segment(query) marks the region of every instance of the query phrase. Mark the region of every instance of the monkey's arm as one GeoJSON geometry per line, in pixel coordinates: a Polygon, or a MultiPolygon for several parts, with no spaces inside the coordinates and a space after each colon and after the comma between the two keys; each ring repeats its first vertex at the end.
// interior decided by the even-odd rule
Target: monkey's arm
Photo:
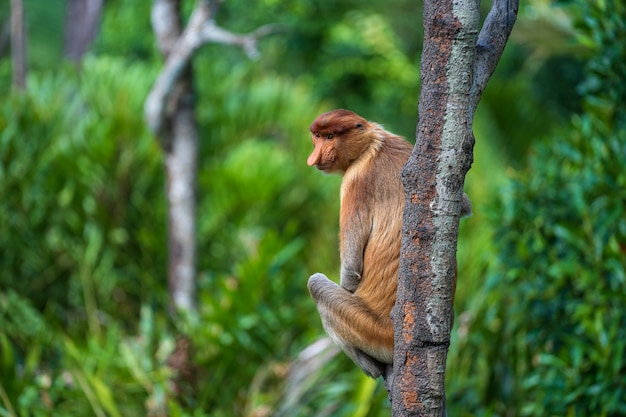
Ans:
{"type": "Polygon", "coordinates": [[[353,214],[346,220],[342,219],[342,228],[340,254],[341,258],[340,285],[353,294],[358,287],[362,278],[364,253],[372,226],[368,224],[368,217],[366,212],[362,211],[353,214]]]}

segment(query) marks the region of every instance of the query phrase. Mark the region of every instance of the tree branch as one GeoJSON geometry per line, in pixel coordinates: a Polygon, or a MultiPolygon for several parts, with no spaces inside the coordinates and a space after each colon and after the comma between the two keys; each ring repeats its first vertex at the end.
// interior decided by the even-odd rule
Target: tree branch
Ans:
{"type": "Polygon", "coordinates": [[[157,44],[164,57],[168,56],[180,34],[181,30],[179,11],[179,0],[154,0],[151,12],[151,21],[153,29],[155,33],[157,44]]]}
{"type": "Polygon", "coordinates": [[[265,25],[247,34],[236,34],[218,26],[213,19],[218,3],[205,0],[199,1],[190,18],[187,26],[180,36],[176,37],[168,25],[158,23],[162,19],[166,19],[173,14],[168,11],[177,4],[177,0],[155,0],[155,5],[153,13],[153,25],[158,35],[159,45],[167,57],[165,65],[148,96],[144,110],[146,121],[151,131],[158,136],[162,135],[168,116],[168,111],[177,82],[188,65],[195,51],[205,43],[210,42],[238,46],[242,48],[249,58],[256,59],[260,56],[258,48],[258,40],[262,37],[278,31],[280,27],[276,25],[265,25]]]}
{"type": "Polygon", "coordinates": [[[257,59],[261,56],[258,47],[258,40],[262,37],[282,30],[280,26],[271,24],[262,26],[254,31],[247,34],[237,34],[226,30],[217,26],[213,20],[209,20],[202,29],[201,38],[203,42],[212,42],[241,47],[250,59],[257,59]]]}
{"type": "Polygon", "coordinates": [[[499,61],[504,49],[517,17],[519,4],[519,0],[493,0],[491,9],[484,23],[477,42],[477,54],[474,69],[474,78],[471,93],[471,98],[473,102],[472,110],[474,112],[485,88],[499,61]]]}

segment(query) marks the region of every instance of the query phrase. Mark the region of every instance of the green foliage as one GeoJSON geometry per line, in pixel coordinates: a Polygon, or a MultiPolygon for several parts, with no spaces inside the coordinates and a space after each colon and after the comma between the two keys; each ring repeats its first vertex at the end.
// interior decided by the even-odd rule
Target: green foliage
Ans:
{"type": "Polygon", "coordinates": [[[626,23],[624,19],[626,15],[626,7],[623,3],[616,0],[608,0],[592,4],[582,3],[581,8],[581,16],[579,24],[581,31],[580,42],[586,45],[593,51],[594,55],[589,61],[587,68],[588,77],[580,87],[581,93],[587,95],[585,103],[589,111],[599,116],[602,121],[618,130],[626,129],[626,115],[623,110],[626,97],[626,87],[623,82],[626,71],[626,45],[621,41],[626,31],[626,23]]]}
{"type": "Polygon", "coordinates": [[[0,409],[16,415],[72,415],[132,415],[143,412],[141,387],[132,380],[125,364],[119,361],[123,327],[132,328],[141,302],[148,303],[164,298],[165,292],[162,280],[164,239],[160,151],[138,118],[148,86],[146,75],[151,71],[143,66],[128,68],[119,61],[101,59],[85,61],[81,76],[62,71],[29,77],[27,91],[6,96],[0,114],[0,226],[4,232],[0,237],[1,256],[0,329],[3,392],[0,398],[0,409]],[[118,392],[113,387],[127,387],[118,392]]]}
{"type": "Polygon", "coordinates": [[[146,89],[145,69],[128,70],[125,78],[119,78],[120,64],[104,61],[85,63],[82,84],[63,74],[29,78],[27,94],[10,96],[3,104],[0,122],[0,198],[2,202],[0,225],[5,232],[0,238],[4,255],[0,260],[4,282],[20,294],[28,294],[34,305],[57,317],[56,323],[72,326],[87,316],[92,326],[98,321],[94,315],[110,312],[132,315],[137,311],[126,299],[141,296],[142,269],[159,262],[138,249],[152,247],[158,252],[153,243],[142,241],[147,225],[136,220],[152,218],[154,225],[163,224],[162,211],[149,209],[149,201],[160,195],[159,150],[144,132],[141,122],[128,116],[141,111],[141,100],[130,98],[128,89],[132,87],[140,97],[146,89]],[[147,207],[141,214],[133,210],[133,205],[147,207]]]}
{"type": "Polygon", "coordinates": [[[408,115],[415,114],[415,98],[419,93],[419,69],[406,55],[389,22],[381,15],[354,10],[348,13],[330,29],[326,46],[324,52],[328,61],[319,76],[324,83],[318,86],[323,95],[331,97],[338,94],[341,106],[366,114],[366,110],[381,120],[393,120],[397,118],[389,112],[389,103],[395,103],[391,112],[406,111],[408,115]]]}
{"type": "MultiPolygon", "coordinates": [[[[53,410],[56,415],[134,415],[146,413],[184,415],[196,408],[196,415],[237,415],[254,406],[260,392],[245,389],[267,371],[286,368],[290,358],[322,332],[305,285],[310,271],[337,263],[336,238],[338,178],[322,176],[304,164],[310,145],[305,126],[322,110],[309,100],[305,86],[275,77],[251,76],[249,71],[229,72],[228,67],[206,67],[198,61],[204,78],[197,84],[203,92],[198,111],[203,140],[199,186],[200,310],[198,316],[176,323],[175,329],[189,336],[197,347],[194,362],[203,378],[217,381],[231,379],[237,382],[222,390],[214,384],[202,384],[196,398],[177,401],[168,380],[172,376],[166,361],[173,348],[172,327],[167,316],[165,298],[163,178],[157,142],[145,132],[140,114],[152,73],[141,65],[103,58],[87,60],[80,75],[62,72],[30,76],[27,92],[12,94],[2,107],[0,146],[0,211],[2,284],[0,295],[0,344],[2,351],[2,386],[0,410],[7,413],[45,415],[53,410]],[[317,219],[324,217],[331,227],[320,228],[317,219]],[[243,81],[249,88],[231,95],[243,81]],[[135,320],[141,310],[142,322],[135,320]],[[219,78],[219,88],[211,88],[219,78]]],[[[274,402],[279,400],[282,377],[272,376],[264,386],[274,402]]],[[[336,391],[317,407],[327,407],[346,391],[336,391]]],[[[344,359],[339,367],[359,375],[344,359]]]]}
{"type": "MultiPolygon", "coordinates": [[[[310,94],[317,99],[328,101],[327,110],[337,107],[350,108],[373,120],[384,121],[390,129],[410,137],[414,136],[416,103],[418,92],[419,48],[421,44],[420,25],[414,25],[420,18],[421,7],[405,0],[358,2],[347,0],[337,2],[264,0],[256,3],[252,13],[250,1],[224,1],[217,18],[218,22],[225,27],[236,32],[247,32],[267,23],[280,25],[282,31],[261,41],[262,57],[258,65],[266,71],[301,79],[311,86],[310,94]],[[398,30],[412,33],[412,38],[399,38],[398,30]]],[[[244,56],[240,50],[217,45],[208,45],[204,52],[214,64],[219,61],[232,67],[237,67],[244,56]]]]}
{"type": "Polygon", "coordinates": [[[463,376],[452,384],[451,402],[464,411],[460,415],[601,415],[614,416],[626,414],[623,400],[626,396],[626,320],[622,311],[626,300],[626,220],[624,213],[626,206],[626,132],[623,116],[626,112],[623,81],[626,52],[622,40],[626,34],[623,18],[624,6],[618,1],[582,2],[576,3],[581,17],[581,37],[594,51],[586,67],[588,78],[580,89],[588,94],[583,103],[586,113],[574,117],[568,129],[535,147],[527,168],[515,174],[503,190],[501,202],[493,211],[493,223],[498,225],[494,242],[499,252],[499,261],[489,278],[474,310],[461,317],[457,342],[463,351],[459,363],[463,376]]]}
{"type": "MultiPolygon", "coordinates": [[[[233,268],[253,255],[260,240],[269,233],[280,233],[287,242],[301,235],[310,235],[327,241],[335,241],[333,229],[319,228],[317,220],[324,210],[331,225],[338,222],[338,209],[337,198],[339,179],[334,177],[324,178],[304,163],[311,146],[305,126],[323,109],[303,99],[307,94],[303,85],[274,77],[266,77],[254,82],[253,74],[242,72],[226,75],[227,68],[205,67],[199,62],[199,73],[203,74],[199,88],[207,91],[199,105],[199,116],[204,134],[199,182],[205,193],[201,193],[199,207],[200,217],[199,232],[202,251],[201,268],[210,266],[211,270],[233,273],[233,268]],[[219,87],[213,85],[213,79],[223,79],[219,87]],[[249,85],[247,90],[238,90],[238,85],[249,85]],[[281,207],[281,214],[277,216],[276,207],[281,207]],[[205,79],[210,86],[204,87],[205,79]]],[[[336,249],[325,247],[318,251],[318,259],[314,262],[337,262],[336,249]]],[[[291,255],[301,252],[303,244],[297,243],[299,250],[291,255]]]]}
{"type": "MultiPolygon", "coordinates": [[[[25,30],[27,43],[26,53],[27,69],[42,69],[60,65],[63,47],[62,43],[64,34],[63,22],[65,0],[51,0],[44,2],[36,0],[23,0],[25,30]]],[[[3,26],[2,42],[0,42],[1,55],[7,54],[9,41],[9,29],[11,2],[0,2],[0,20],[3,26]]]]}
{"type": "Polygon", "coordinates": [[[101,337],[92,334],[89,338],[71,337],[45,327],[44,319],[29,303],[12,292],[0,295],[0,324],[3,330],[0,334],[0,410],[5,415],[20,415],[45,416],[49,415],[70,416],[79,415],[116,416],[145,414],[146,410],[160,416],[166,408],[166,398],[167,386],[171,373],[165,362],[173,347],[173,337],[161,333],[165,323],[157,323],[151,311],[143,308],[137,337],[125,337],[117,323],[111,322],[101,337]],[[28,342],[27,348],[19,347],[21,341],[28,342]]]}
{"type": "MultiPolygon", "coordinates": [[[[319,337],[321,328],[315,308],[306,290],[306,280],[312,271],[338,265],[337,240],[339,178],[322,175],[306,166],[305,161],[311,147],[306,127],[323,108],[313,101],[302,83],[275,76],[263,76],[245,68],[235,71],[223,64],[208,63],[200,56],[197,62],[198,87],[201,92],[198,115],[203,134],[199,183],[201,188],[199,207],[199,243],[201,276],[199,282],[199,312],[181,328],[199,348],[194,358],[201,369],[200,380],[239,380],[227,393],[222,389],[205,389],[198,395],[197,406],[217,416],[247,415],[280,406],[285,375],[291,360],[302,348],[304,343],[319,337]],[[320,219],[327,223],[321,227],[320,219]]],[[[343,387],[328,391],[316,387],[304,394],[309,401],[284,415],[310,415],[328,408],[348,416],[355,405],[338,406],[347,395],[356,395],[361,384],[344,382],[343,387]]],[[[339,372],[350,381],[363,381],[363,377],[344,359],[320,371],[318,379],[327,386],[339,372]]]]}
{"type": "Polygon", "coordinates": [[[503,227],[498,238],[502,245],[501,258],[508,271],[505,277],[511,293],[505,315],[514,318],[503,324],[506,332],[524,338],[528,346],[518,359],[525,372],[523,387],[533,401],[523,410],[528,415],[564,414],[568,412],[585,415],[625,413],[626,382],[623,377],[626,370],[625,352],[626,324],[622,310],[626,297],[626,274],[623,261],[626,251],[626,220],[623,215],[626,203],[626,176],[620,167],[626,162],[626,131],[615,132],[598,118],[585,116],[574,120],[575,133],[569,138],[558,138],[548,146],[540,146],[531,163],[532,175],[522,176],[512,183],[503,207],[503,227]]]}
{"type": "Polygon", "coordinates": [[[93,48],[97,53],[108,52],[115,50],[117,54],[131,60],[159,60],[157,56],[158,52],[154,46],[154,41],[150,19],[151,2],[132,0],[108,0],[108,4],[103,6],[102,25],[103,29],[95,40],[93,48]]]}

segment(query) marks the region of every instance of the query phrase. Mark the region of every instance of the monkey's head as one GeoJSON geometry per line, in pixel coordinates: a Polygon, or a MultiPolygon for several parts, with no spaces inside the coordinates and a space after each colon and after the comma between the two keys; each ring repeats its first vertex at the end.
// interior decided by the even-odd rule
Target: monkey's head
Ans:
{"type": "Polygon", "coordinates": [[[369,130],[370,126],[368,121],[355,113],[344,109],[338,109],[322,114],[315,119],[310,128],[314,149],[307,160],[308,166],[315,166],[318,170],[329,173],[345,173],[351,163],[359,157],[372,140],[369,130]]]}

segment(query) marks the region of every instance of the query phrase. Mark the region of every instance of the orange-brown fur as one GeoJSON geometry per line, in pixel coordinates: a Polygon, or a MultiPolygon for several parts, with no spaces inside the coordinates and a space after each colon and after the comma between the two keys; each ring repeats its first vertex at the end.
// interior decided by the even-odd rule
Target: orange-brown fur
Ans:
{"type": "MultiPolygon", "coordinates": [[[[386,131],[378,124],[369,122],[355,113],[340,109],[319,115],[310,127],[314,149],[306,162],[324,172],[342,174],[340,220],[340,252],[342,265],[339,286],[320,272],[311,276],[308,283],[309,290],[316,303],[326,331],[369,376],[378,377],[384,370],[384,364],[392,363],[394,338],[392,321],[390,315],[396,296],[404,202],[404,193],[400,178],[400,171],[408,159],[413,147],[402,138],[386,131]]],[[[464,215],[471,211],[468,198],[464,195],[464,215]]]]}
{"type": "Polygon", "coordinates": [[[400,180],[400,171],[410,155],[413,146],[402,138],[386,131],[378,124],[369,122],[352,112],[344,110],[336,110],[319,116],[311,126],[312,138],[315,148],[308,160],[309,165],[315,165],[320,170],[342,174],[340,221],[340,249],[342,264],[341,287],[319,274],[314,275],[309,282],[309,288],[317,304],[326,330],[367,373],[375,377],[379,376],[383,363],[390,363],[393,355],[393,327],[389,313],[395,302],[399,260],[404,193],[400,180]]]}

